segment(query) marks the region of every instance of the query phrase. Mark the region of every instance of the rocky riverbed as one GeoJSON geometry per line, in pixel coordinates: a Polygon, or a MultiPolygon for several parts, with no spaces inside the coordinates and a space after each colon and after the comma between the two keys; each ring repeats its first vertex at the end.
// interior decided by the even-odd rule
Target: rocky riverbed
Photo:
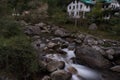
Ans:
{"type": "Polygon", "coordinates": [[[45,74],[41,80],[120,80],[120,42],[118,41],[111,40],[107,39],[101,39],[92,35],[80,33],[74,33],[74,34],[68,31],[61,27],[44,23],[40,23],[32,25],[28,24],[24,24],[25,26],[24,33],[29,36],[32,40],[32,41],[31,45],[35,48],[38,54],[39,59],[39,63],[43,69],[45,69],[48,73],[46,76],[45,74]]]}

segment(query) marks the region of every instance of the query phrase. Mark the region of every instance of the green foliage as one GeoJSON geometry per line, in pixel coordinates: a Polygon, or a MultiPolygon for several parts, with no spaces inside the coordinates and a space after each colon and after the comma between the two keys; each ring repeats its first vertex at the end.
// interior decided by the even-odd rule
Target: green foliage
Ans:
{"type": "Polygon", "coordinates": [[[5,18],[5,21],[3,17],[1,20],[0,18],[0,29],[1,27],[0,32],[0,36],[2,36],[8,38],[12,36],[20,35],[22,33],[20,27],[21,29],[20,23],[19,25],[16,21],[12,21],[8,19],[6,20],[5,18]]]}
{"type": "Polygon", "coordinates": [[[5,70],[3,71],[8,72],[14,74],[19,79],[26,76],[26,75],[30,74],[35,73],[37,72],[39,67],[36,55],[34,50],[31,46],[31,41],[27,36],[23,34],[22,29],[22,27],[17,22],[12,19],[5,18],[3,19],[2,17],[2,21],[0,18],[0,29],[1,27],[0,34],[0,70],[5,70]]]}
{"type": "Polygon", "coordinates": [[[102,3],[97,3],[93,8],[91,12],[87,14],[87,17],[91,20],[92,24],[93,22],[96,23],[100,23],[100,22],[102,19],[103,11],[101,11],[102,5],[102,3]]]}

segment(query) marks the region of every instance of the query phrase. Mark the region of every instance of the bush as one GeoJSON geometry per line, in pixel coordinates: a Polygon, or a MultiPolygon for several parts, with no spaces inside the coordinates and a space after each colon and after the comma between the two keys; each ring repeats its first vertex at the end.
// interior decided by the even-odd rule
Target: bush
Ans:
{"type": "Polygon", "coordinates": [[[3,71],[8,72],[14,74],[16,77],[17,75],[18,80],[24,80],[21,78],[25,78],[26,75],[38,72],[39,71],[38,69],[39,67],[36,54],[35,53],[35,52],[31,46],[31,41],[27,36],[23,34],[22,29],[22,28],[16,21],[12,20],[5,20],[7,19],[3,20],[4,19],[0,20],[0,29],[1,27],[0,32],[0,70],[5,70],[3,71]]]}
{"type": "Polygon", "coordinates": [[[3,19],[0,19],[0,36],[2,36],[8,38],[14,36],[19,35],[23,32],[21,32],[21,28],[20,24],[17,23],[17,22],[10,19],[5,20],[7,19],[3,18],[1,18],[3,19]]]}

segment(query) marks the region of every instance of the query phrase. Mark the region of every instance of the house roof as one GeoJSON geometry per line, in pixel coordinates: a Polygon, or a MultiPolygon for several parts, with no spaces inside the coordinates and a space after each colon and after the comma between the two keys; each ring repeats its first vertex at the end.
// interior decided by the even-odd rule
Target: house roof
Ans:
{"type": "Polygon", "coordinates": [[[114,0],[97,0],[100,2],[110,3],[114,0]]]}
{"type": "Polygon", "coordinates": [[[116,0],[79,0],[81,1],[88,4],[95,4],[97,2],[95,1],[100,2],[110,3],[116,0]]]}
{"type": "Polygon", "coordinates": [[[95,4],[95,0],[79,0],[87,4],[95,4]]]}

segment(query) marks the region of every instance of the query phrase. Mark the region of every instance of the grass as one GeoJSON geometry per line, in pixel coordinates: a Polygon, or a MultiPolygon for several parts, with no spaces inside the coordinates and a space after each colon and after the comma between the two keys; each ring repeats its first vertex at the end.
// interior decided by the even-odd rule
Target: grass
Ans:
{"type": "Polygon", "coordinates": [[[112,34],[112,33],[108,31],[96,30],[90,30],[86,27],[82,26],[76,26],[72,24],[67,25],[69,24],[65,25],[61,25],[64,26],[65,29],[69,30],[69,31],[74,33],[79,32],[89,34],[96,36],[100,38],[109,39],[116,40],[120,41],[120,36],[118,35],[112,34]]]}

